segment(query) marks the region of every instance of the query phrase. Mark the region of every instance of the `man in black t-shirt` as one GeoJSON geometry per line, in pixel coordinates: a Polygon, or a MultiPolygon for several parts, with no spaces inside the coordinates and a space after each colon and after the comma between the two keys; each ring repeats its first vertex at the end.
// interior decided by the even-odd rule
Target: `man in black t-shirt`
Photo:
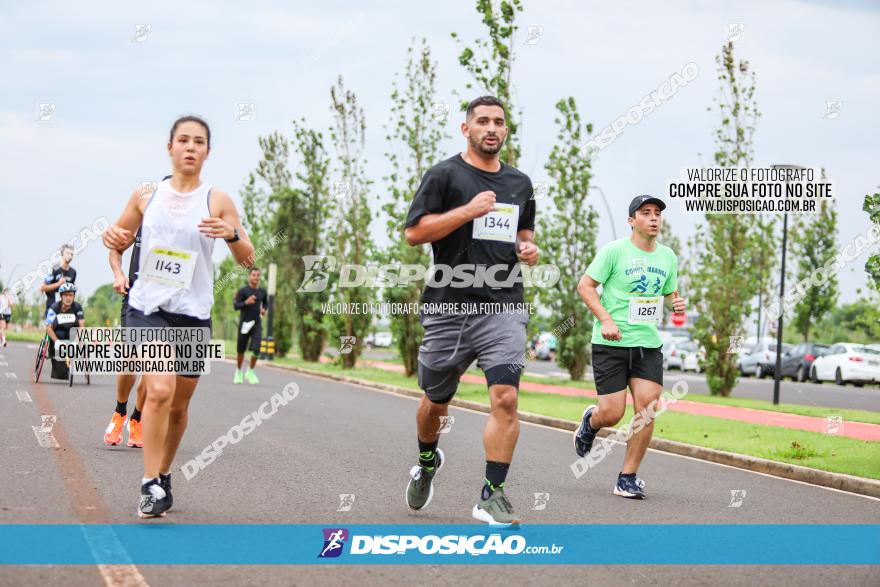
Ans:
{"type": "Polygon", "coordinates": [[[540,255],[534,241],[535,205],[531,180],[524,173],[499,161],[499,152],[508,133],[503,104],[496,98],[486,95],[469,103],[461,131],[468,143],[465,151],[435,165],[425,174],[410,207],[405,232],[409,245],[432,244],[434,265],[426,275],[421,320],[425,333],[419,352],[418,380],[425,393],[417,413],[419,464],[411,469],[406,498],[411,509],[417,510],[427,506],[433,495],[432,479],[443,464],[444,455],[437,447],[440,432],[448,425],[448,403],[455,393],[461,376],[475,358],[486,376],[491,402],[491,410],[484,435],[486,458],[485,480],[479,500],[472,510],[473,518],[495,525],[519,524],[503,488],[519,432],[517,399],[522,359],[526,346],[527,313],[523,303],[523,273],[520,262],[535,265],[540,255]]]}
{"type": "Polygon", "coordinates": [[[70,264],[74,255],[73,246],[66,244],[61,247],[60,251],[61,261],[59,265],[53,268],[51,272],[46,276],[40,288],[47,296],[45,308],[47,313],[56,300],[56,292],[60,287],[66,283],[75,283],[77,275],[76,271],[70,264]]]}
{"type": "Polygon", "coordinates": [[[250,385],[260,383],[254,371],[260,350],[261,338],[261,318],[266,312],[268,306],[266,290],[259,287],[261,273],[258,267],[252,267],[249,273],[247,285],[238,290],[234,298],[234,308],[240,311],[240,318],[238,326],[237,353],[237,368],[234,375],[234,384],[241,384],[244,377],[250,385]],[[243,375],[241,370],[249,338],[252,354],[249,368],[243,375]]]}

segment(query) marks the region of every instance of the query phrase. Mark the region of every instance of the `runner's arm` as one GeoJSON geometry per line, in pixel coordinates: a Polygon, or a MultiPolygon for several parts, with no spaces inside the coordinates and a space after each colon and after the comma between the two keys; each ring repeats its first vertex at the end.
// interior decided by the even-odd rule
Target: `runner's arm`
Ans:
{"type": "Polygon", "coordinates": [[[597,289],[600,284],[585,273],[580,280],[577,289],[578,293],[587,306],[597,319],[602,323],[609,321],[613,321],[610,315],[602,305],[600,299],[597,289]]]}
{"type": "Polygon", "coordinates": [[[437,241],[445,237],[463,225],[496,209],[495,205],[496,199],[495,193],[491,191],[485,191],[478,194],[467,204],[442,213],[426,214],[420,217],[416,224],[405,229],[405,237],[409,245],[414,246],[437,241]]]}
{"type": "Polygon", "coordinates": [[[143,219],[143,206],[149,198],[143,197],[140,189],[135,189],[131,195],[122,213],[117,222],[106,229],[102,236],[102,241],[106,247],[123,253],[135,241],[135,234],[143,219]]]}
{"type": "Polygon", "coordinates": [[[255,261],[254,248],[246,232],[241,224],[240,218],[234,203],[227,193],[218,190],[212,190],[213,197],[214,212],[218,215],[203,219],[199,226],[202,233],[213,238],[223,238],[225,241],[234,237],[234,229],[238,229],[240,239],[233,243],[226,242],[236,263],[248,268],[252,267],[255,261]]]}
{"type": "Polygon", "coordinates": [[[109,252],[109,263],[114,275],[114,280],[113,287],[114,291],[124,295],[128,290],[130,286],[128,278],[123,271],[121,267],[122,255],[119,251],[112,249],[109,252]]]}
{"type": "Polygon", "coordinates": [[[673,308],[674,312],[678,314],[685,313],[686,309],[686,299],[679,297],[679,293],[677,289],[676,291],[665,296],[665,300],[669,302],[673,308]]]}
{"type": "Polygon", "coordinates": [[[517,232],[517,240],[516,251],[520,260],[530,266],[537,264],[540,254],[540,250],[534,242],[534,231],[530,229],[522,229],[517,232]]]}

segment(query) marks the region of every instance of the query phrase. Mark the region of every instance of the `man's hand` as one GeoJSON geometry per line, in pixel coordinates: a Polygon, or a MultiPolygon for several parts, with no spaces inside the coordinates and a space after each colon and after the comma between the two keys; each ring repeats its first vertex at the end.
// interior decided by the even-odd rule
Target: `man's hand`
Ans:
{"type": "Polygon", "coordinates": [[[255,303],[256,302],[256,298],[254,294],[252,294],[246,299],[244,303],[247,305],[251,305],[255,303]]]}
{"type": "Polygon", "coordinates": [[[601,323],[601,334],[604,340],[621,341],[622,336],[618,327],[614,321],[610,318],[601,323]]]}
{"type": "Polygon", "coordinates": [[[496,194],[492,191],[485,191],[478,194],[466,205],[466,209],[470,218],[475,219],[484,216],[491,211],[496,210],[495,204],[496,202],[496,194]]]}
{"type": "Polygon", "coordinates": [[[265,315],[267,312],[267,308],[263,307],[260,312],[261,316],[265,315]]]}
{"type": "Polygon", "coordinates": [[[674,313],[679,314],[684,314],[686,310],[686,300],[680,297],[678,291],[676,290],[673,295],[672,305],[674,313]]]}
{"type": "Polygon", "coordinates": [[[113,290],[117,293],[124,295],[127,293],[130,286],[129,281],[127,276],[121,273],[114,273],[114,277],[113,290]]]}
{"type": "Polygon", "coordinates": [[[530,241],[519,241],[517,244],[517,255],[520,261],[524,262],[530,266],[534,266],[539,261],[540,251],[534,243],[530,241]]]}
{"type": "Polygon", "coordinates": [[[114,224],[107,228],[102,235],[102,240],[105,246],[109,249],[120,251],[127,249],[134,241],[134,236],[131,231],[124,229],[119,226],[114,224]]]}

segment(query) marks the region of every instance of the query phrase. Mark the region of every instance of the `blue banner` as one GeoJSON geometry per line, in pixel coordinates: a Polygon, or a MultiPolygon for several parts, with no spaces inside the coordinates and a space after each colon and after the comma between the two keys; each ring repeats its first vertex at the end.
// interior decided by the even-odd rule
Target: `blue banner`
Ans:
{"type": "Polygon", "coordinates": [[[503,529],[480,525],[247,525],[179,525],[159,520],[129,525],[0,525],[0,564],[31,565],[66,564],[240,564],[261,565],[320,564],[561,564],[778,565],[876,565],[880,564],[880,525],[773,525],[765,524],[713,525],[532,525],[503,529]]]}

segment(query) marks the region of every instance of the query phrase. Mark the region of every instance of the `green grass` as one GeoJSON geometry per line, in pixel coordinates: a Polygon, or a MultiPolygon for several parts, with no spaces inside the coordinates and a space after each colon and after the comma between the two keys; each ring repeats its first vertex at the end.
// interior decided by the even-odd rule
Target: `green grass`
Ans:
{"type": "MultiPolygon", "coordinates": [[[[880,479],[880,444],[843,437],[696,415],[668,411],[657,418],[654,433],[655,437],[829,471],[876,479],[880,479]]],[[[519,397],[519,410],[577,422],[585,406],[595,402],[595,398],[583,398],[527,391],[521,391],[519,397]]],[[[416,380],[400,374],[371,367],[360,367],[350,370],[344,370],[332,364],[311,363],[295,358],[276,359],[276,363],[302,367],[321,372],[348,375],[352,377],[418,390],[416,380]]],[[[484,385],[461,383],[456,398],[488,404],[488,396],[484,385]]],[[[788,411],[782,408],[795,408],[806,415],[817,415],[824,417],[831,412],[844,416],[844,429],[848,418],[844,414],[848,412],[860,413],[866,418],[872,413],[849,410],[833,410],[796,406],[776,406],[777,411],[788,411]]],[[[711,403],[735,405],[746,401],[752,408],[763,403],[756,400],[738,400],[736,404],[726,402],[734,398],[709,398],[711,403]]],[[[630,405],[621,425],[628,423],[633,414],[630,405]]],[[[698,399],[695,394],[686,399],[698,399]]],[[[587,382],[575,382],[583,386],[587,382]]]]}
{"type": "Polygon", "coordinates": [[[30,342],[39,342],[43,337],[46,331],[40,330],[28,330],[20,332],[16,332],[12,330],[7,329],[6,334],[7,340],[11,341],[30,342]]]}

